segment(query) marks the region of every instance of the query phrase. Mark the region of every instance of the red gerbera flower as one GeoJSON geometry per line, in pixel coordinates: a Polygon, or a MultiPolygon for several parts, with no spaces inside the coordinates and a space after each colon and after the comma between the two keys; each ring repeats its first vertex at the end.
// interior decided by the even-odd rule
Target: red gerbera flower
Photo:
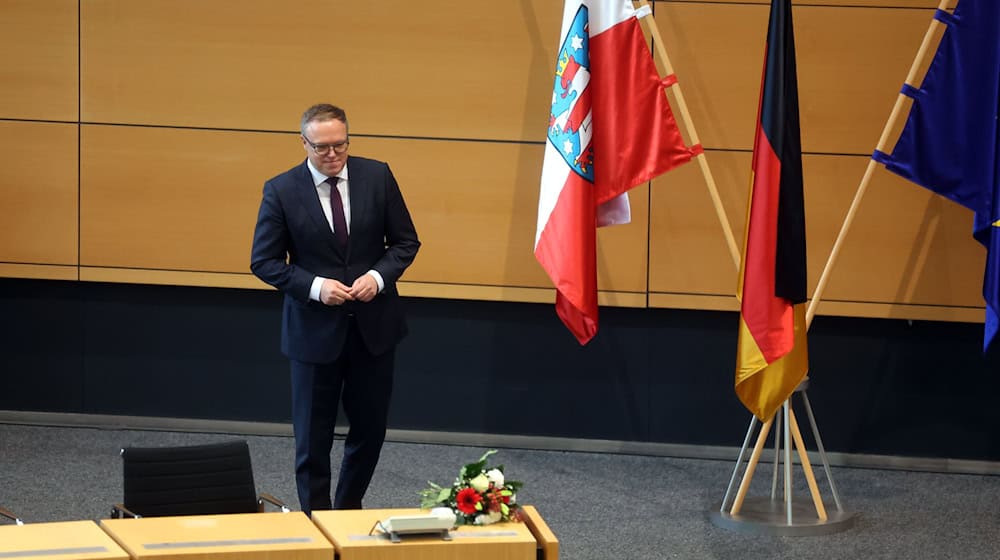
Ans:
{"type": "Polygon", "coordinates": [[[482,496],[472,488],[465,488],[458,493],[456,497],[456,507],[463,513],[469,515],[476,513],[477,510],[476,505],[482,500],[482,496]]]}

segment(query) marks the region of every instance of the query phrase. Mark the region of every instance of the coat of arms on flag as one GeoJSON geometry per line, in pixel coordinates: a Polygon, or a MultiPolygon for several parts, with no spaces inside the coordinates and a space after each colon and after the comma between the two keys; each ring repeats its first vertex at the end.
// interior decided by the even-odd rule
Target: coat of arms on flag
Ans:
{"type": "Polygon", "coordinates": [[[558,56],[547,139],[558,148],[566,163],[577,173],[590,182],[594,181],[593,163],[594,153],[591,137],[592,117],[590,90],[588,86],[590,82],[589,36],[587,30],[587,8],[581,5],[564,39],[558,56]]]}

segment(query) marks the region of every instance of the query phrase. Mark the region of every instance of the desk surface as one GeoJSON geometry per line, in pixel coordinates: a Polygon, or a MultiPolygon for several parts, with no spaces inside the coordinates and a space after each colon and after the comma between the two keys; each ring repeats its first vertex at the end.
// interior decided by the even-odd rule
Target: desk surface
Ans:
{"type": "Polygon", "coordinates": [[[101,525],[134,559],[179,560],[226,559],[224,558],[283,560],[330,560],[333,555],[333,547],[321,531],[301,512],[286,513],[264,513],[101,520],[101,525]]]}
{"type": "Polygon", "coordinates": [[[393,543],[377,530],[369,537],[369,533],[376,521],[395,515],[420,515],[428,512],[417,509],[371,509],[367,510],[338,510],[313,512],[312,520],[334,544],[340,560],[464,560],[472,558],[476,560],[535,560],[538,546],[529,528],[524,523],[501,523],[485,526],[461,526],[451,532],[452,540],[446,541],[435,535],[403,535],[401,543],[393,543]]]}
{"type": "Polygon", "coordinates": [[[92,521],[72,521],[64,522],[27,524],[22,526],[10,525],[0,526],[0,559],[15,558],[22,560],[31,560],[102,559],[127,560],[129,555],[92,521]]]}

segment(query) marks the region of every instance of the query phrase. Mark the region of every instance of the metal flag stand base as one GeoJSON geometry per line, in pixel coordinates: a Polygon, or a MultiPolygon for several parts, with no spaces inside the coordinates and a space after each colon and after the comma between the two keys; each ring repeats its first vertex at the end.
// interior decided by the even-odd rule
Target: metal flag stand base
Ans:
{"type": "Polygon", "coordinates": [[[828,514],[819,491],[791,405],[792,397],[788,399],[774,417],[762,425],[735,498],[730,505],[730,500],[739,471],[758,423],[756,416],[752,418],[732,476],[720,509],[710,516],[713,524],[726,529],[747,533],[789,536],[805,536],[837,533],[853,526],[857,517],[856,513],[845,512],[840,501],[825,452],[806,392],[809,383],[807,378],[793,392],[801,396],[837,510],[828,514]],[[771,427],[775,421],[779,425],[775,432],[774,455],[774,468],[770,498],[747,498],[746,494],[771,427]],[[792,495],[792,447],[797,450],[811,493],[811,500],[803,498],[797,499],[792,495]],[[782,499],[778,498],[778,467],[783,461],[784,485],[782,499]],[[782,424],[784,428],[784,453],[780,448],[782,424]]]}
{"type": "Polygon", "coordinates": [[[735,515],[724,511],[713,512],[711,516],[714,525],[737,532],[755,534],[786,536],[811,536],[831,534],[843,531],[853,526],[857,515],[853,513],[836,511],[829,514],[827,520],[821,520],[816,517],[813,505],[809,499],[792,499],[793,522],[788,524],[786,518],[786,508],[783,502],[772,500],[766,497],[747,498],[741,512],[735,515]]]}

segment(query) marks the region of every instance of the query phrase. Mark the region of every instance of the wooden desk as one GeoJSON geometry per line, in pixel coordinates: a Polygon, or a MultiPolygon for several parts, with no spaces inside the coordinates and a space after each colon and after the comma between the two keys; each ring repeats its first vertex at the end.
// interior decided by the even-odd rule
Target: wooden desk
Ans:
{"type": "MultiPolygon", "coordinates": [[[[401,543],[394,543],[376,530],[372,536],[368,534],[376,521],[395,515],[410,515],[427,513],[418,509],[372,509],[368,510],[341,510],[313,512],[312,520],[335,545],[338,560],[535,560],[540,546],[528,523],[501,523],[485,526],[461,526],[451,532],[452,540],[446,541],[435,535],[403,535],[401,543]]],[[[545,559],[557,560],[554,556],[545,559]]]]}
{"type": "Polygon", "coordinates": [[[287,513],[264,513],[101,520],[101,527],[135,560],[195,560],[218,559],[263,560],[332,560],[334,548],[320,530],[301,512],[287,513]]]}
{"type": "Polygon", "coordinates": [[[12,525],[0,526],[0,559],[11,558],[30,560],[63,560],[72,559],[128,560],[128,554],[123,550],[103,531],[93,521],[73,521],[71,522],[37,523],[20,526],[12,525]]]}

